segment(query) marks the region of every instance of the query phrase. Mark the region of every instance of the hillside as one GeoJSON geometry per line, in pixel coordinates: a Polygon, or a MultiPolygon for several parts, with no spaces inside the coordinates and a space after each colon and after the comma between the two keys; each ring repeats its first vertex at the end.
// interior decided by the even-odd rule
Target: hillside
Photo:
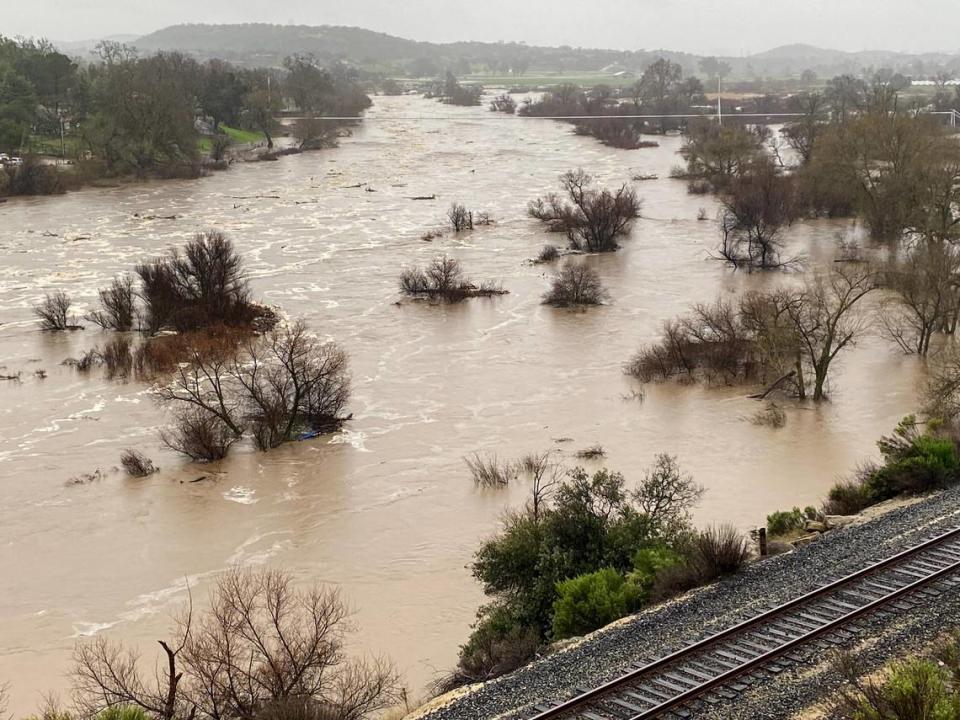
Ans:
{"type": "Polygon", "coordinates": [[[690,70],[695,69],[697,58],[692,55],[667,51],[656,53],[646,51],[628,52],[614,50],[561,47],[539,47],[516,43],[459,42],[444,44],[415,41],[354,27],[273,25],[264,24],[212,25],[192,24],[167,27],[138,39],[134,44],[142,51],[177,50],[203,58],[218,57],[242,64],[259,65],[279,65],[283,58],[293,53],[311,53],[322,60],[346,60],[363,66],[399,69],[418,64],[425,69],[462,66],[466,62],[507,69],[518,64],[543,69],[577,71],[597,70],[614,63],[630,67],[642,67],[659,55],[666,56],[690,70]]]}
{"type": "MultiPolygon", "coordinates": [[[[279,66],[285,57],[294,53],[311,53],[322,61],[345,60],[373,70],[431,75],[448,68],[463,74],[465,68],[483,66],[494,72],[505,72],[510,69],[564,72],[590,72],[613,65],[638,72],[659,57],[665,57],[680,64],[687,74],[698,73],[700,56],[664,50],[621,51],[604,49],[529,46],[521,43],[456,42],[443,44],[411,40],[355,27],[254,24],[215,25],[187,24],[168,27],[137,39],[134,43],[141,51],[178,50],[203,59],[217,57],[244,65],[279,66]]],[[[844,73],[859,73],[865,68],[889,67],[905,74],[924,76],[946,66],[960,74],[960,56],[937,53],[914,55],[885,51],[844,52],[794,43],[749,56],[723,58],[732,68],[731,80],[795,77],[809,68],[822,78],[844,73]]]]}

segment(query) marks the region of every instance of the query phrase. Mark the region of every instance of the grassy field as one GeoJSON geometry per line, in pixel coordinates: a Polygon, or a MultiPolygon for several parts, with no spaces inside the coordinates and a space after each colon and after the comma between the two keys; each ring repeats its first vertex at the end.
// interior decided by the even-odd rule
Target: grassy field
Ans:
{"type": "MultiPolygon", "coordinates": [[[[60,157],[61,155],[61,139],[59,135],[55,136],[41,136],[35,135],[30,137],[25,150],[31,153],[60,157]]],[[[80,137],[68,135],[63,138],[63,149],[67,158],[75,158],[78,154],[81,142],[80,137]]]]}
{"type": "Polygon", "coordinates": [[[615,86],[630,85],[637,81],[637,77],[633,75],[617,77],[611,74],[598,72],[591,73],[587,72],[567,73],[536,73],[519,76],[505,74],[477,74],[462,77],[462,81],[470,83],[477,83],[490,86],[512,87],[517,86],[549,86],[570,83],[588,87],[600,84],[615,86]]]}
{"type": "MultiPolygon", "coordinates": [[[[248,144],[257,143],[263,141],[265,137],[262,133],[221,125],[220,130],[231,139],[234,144],[248,144]]],[[[203,152],[209,152],[212,145],[212,137],[208,136],[202,136],[199,141],[199,149],[203,152]]]]}

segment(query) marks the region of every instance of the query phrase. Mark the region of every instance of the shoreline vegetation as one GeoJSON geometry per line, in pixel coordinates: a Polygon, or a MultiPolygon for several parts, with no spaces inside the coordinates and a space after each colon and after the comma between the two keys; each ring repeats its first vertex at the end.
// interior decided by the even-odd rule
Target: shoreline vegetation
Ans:
{"type": "Polygon", "coordinates": [[[340,136],[350,131],[351,122],[323,120],[323,116],[357,117],[372,104],[356,68],[342,63],[321,64],[311,55],[289,55],[280,68],[243,68],[218,59],[199,62],[184,53],[160,52],[142,57],[134,47],[107,41],[98,44],[94,61],[80,65],[45,41],[0,38],[0,153],[23,157],[16,163],[6,163],[0,175],[0,196],[59,194],[85,185],[138,179],[188,179],[226,168],[236,159],[274,160],[284,154],[335,147],[340,136]],[[263,141],[266,149],[246,159],[235,148],[263,141]],[[34,151],[54,150],[66,164],[51,164],[34,151]],[[274,139],[283,133],[291,138],[291,145],[279,149],[274,139]],[[298,118],[282,127],[279,119],[292,111],[298,118]]]}

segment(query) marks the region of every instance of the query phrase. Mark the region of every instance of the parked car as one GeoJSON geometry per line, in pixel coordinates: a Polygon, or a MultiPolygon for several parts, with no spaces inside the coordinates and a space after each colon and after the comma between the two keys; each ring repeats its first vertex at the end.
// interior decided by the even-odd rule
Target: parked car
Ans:
{"type": "Polygon", "coordinates": [[[4,165],[10,160],[10,156],[8,154],[4,153],[0,153],[0,164],[4,164],[4,165]]]}
{"type": "Polygon", "coordinates": [[[3,160],[4,165],[10,167],[18,167],[23,165],[23,160],[19,157],[11,157],[4,161],[3,160]]]}

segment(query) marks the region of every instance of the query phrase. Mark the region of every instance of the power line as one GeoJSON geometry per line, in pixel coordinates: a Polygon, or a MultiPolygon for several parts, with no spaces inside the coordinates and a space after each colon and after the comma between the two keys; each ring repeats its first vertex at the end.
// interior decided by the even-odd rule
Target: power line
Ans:
{"type": "MultiPolygon", "coordinates": [[[[674,114],[586,115],[540,116],[511,115],[492,112],[488,115],[466,116],[451,115],[439,116],[375,116],[307,116],[281,117],[286,120],[360,121],[482,121],[507,122],[525,120],[595,120],[618,119],[693,119],[697,118],[710,119],[716,118],[717,114],[674,114]]],[[[726,117],[737,118],[780,118],[805,117],[805,113],[737,113],[726,117]]]]}

